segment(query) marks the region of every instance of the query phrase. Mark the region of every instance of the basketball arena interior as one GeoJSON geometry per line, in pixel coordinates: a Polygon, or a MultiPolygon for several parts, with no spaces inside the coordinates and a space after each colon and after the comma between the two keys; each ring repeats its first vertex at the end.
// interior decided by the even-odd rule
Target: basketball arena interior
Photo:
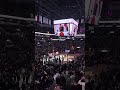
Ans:
{"type": "Polygon", "coordinates": [[[120,37],[120,11],[120,0],[3,0],[0,4],[0,90],[119,90],[120,88],[120,60],[120,43],[119,45],[120,37]]]}

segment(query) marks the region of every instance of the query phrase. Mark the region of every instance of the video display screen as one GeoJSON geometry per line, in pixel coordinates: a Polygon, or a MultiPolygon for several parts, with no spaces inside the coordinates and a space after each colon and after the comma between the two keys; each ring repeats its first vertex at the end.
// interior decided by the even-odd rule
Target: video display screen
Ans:
{"type": "Polygon", "coordinates": [[[54,22],[54,31],[56,36],[76,36],[77,33],[77,30],[78,30],[78,23],[76,22],[76,23],[74,23],[74,19],[72,23],[72,19],[56,20],[56,22],[54,22]],[[57,23],[56,23],[57,22],[57,23]]]}
{"type": "Polygon", "coordinates": [[[70,24],[69,24],[65,23],[67,24],[62,24],[54,25],[55,31],[55,35],[58,36],[62,35],[63,33],[63,36],[69,36],[70,34],[70,29],[69,31],[70,27],[70,24]]]}

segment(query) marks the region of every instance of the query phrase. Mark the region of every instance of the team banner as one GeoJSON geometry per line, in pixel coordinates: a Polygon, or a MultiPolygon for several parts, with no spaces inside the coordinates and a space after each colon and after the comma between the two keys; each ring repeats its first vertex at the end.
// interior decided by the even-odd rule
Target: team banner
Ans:
{"type": "Polygon", "coordinates": [[[99,21],[101,13],[103,2],[103,0],[91,0],[89,4],[88,14],[87,19],[87,23],[95,25],[97,25],[99,21]]]}

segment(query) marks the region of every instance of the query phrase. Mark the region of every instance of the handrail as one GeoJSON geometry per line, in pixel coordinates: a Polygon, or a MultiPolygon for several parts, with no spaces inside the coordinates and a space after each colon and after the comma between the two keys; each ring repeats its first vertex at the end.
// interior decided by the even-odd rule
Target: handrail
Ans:
{"type": "Polygon", "coordinates": [[[0,17],[3,18],[15,19],[20,20],[31,21],[35,21],[35,19],[33,18],[24,18],[22,17],[12,16],[0,14],[0,17]]]}
{"type": "Polygon", "coordinates": [[[120,20],[115,20],[113,21],[99,21],[99,23],[120,23],[120,20]]]}
{"type": "MultiPolygon", "coordinates": [[[[44,35],[50,35],[55,36],[55,34],[43,33],[39,32],[35,32],[35,34],[44,35]]],[[[75,36],[77,37],[81,36],[84,37],[85,37],[85,34],[79,34],[75,36]]]]}

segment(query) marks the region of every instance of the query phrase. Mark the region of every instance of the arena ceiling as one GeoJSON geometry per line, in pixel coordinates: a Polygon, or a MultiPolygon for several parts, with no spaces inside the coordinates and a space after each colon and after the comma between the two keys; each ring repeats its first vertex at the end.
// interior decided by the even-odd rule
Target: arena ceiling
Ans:
{"type": "Polygon", "coordinates": [[[84,17],[85,6],[84,2],[85,4],[84,0],[36,0],[36,4],[35,2],[36,8],[36,12],[37,14],[41,14],[48,17],[52,19],[56,19],[67,18],[73,18],[77,19],[81,17],[84,17]]]}
{"type": "Polygon", "coordinates": [[[34,0],[1,0],[0,3],[0,14],[9,15],[23,17],[30,17],[30,14],[34,14],[35,12],[35,4],[34,0]]]}
{"type": "MultiPolygon", "coordinates": [[[[68,18],[72,17],[75,18],[79,18],[83,16],[84,18],[85,4],[85,0],[1,0],[0,5],[0,14],[13,15],[18,16],[27,17],[32,13],[35,14],[41,14],[52,19],[68,18]],[[26,13],[29,14],[29,15],[26,15],[26,13]]],[[[112,14],[111,18],[116,18],[116,19],[120,17],[120,11],[119,13],[120,7],[120,0],[103,0],[104,2],[102,10],[102,18],[106,18],[108,17],[107,12],[108,10],[112,10],[112,14]]]]}
{"type": "Polygon", "coordinates": [[[85,7],[84,6],[85,4],[84,0],[5,0],[1,2],[0,3],[0,14],[4,14],[17,16],[28,17],[28,16],[29,15],[25,16],[26,13],[31,14],[31,13],[36,14],[41,14],[49,18],[53,19],[68,18],[79,18],[83,16],[84,16],[84,11],[85,7]],[[20,14],[24,14],[25,15],[20,15],[20,14]]]}

